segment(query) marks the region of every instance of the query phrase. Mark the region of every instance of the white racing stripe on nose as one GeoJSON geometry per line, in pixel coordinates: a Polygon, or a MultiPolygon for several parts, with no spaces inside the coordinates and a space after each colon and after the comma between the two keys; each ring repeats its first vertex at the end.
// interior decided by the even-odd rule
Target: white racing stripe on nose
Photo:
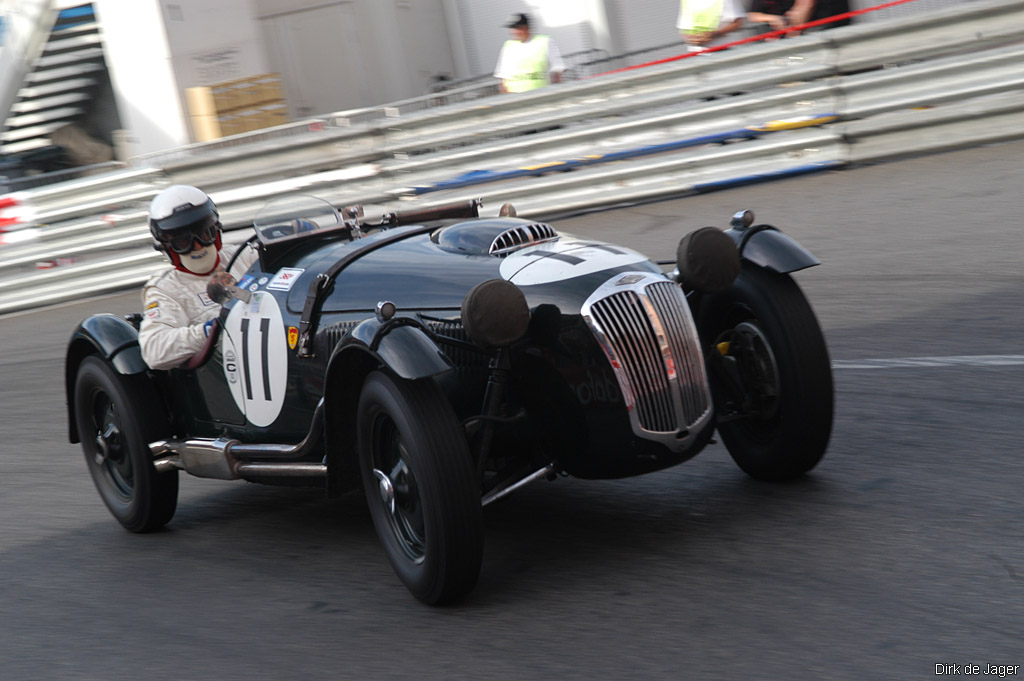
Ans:
{"type": "Polygon", "coordinates": [[[951,367],[955,366],[982,367],[1016,366],[1024,365],[1024,355],[979,355],[975,356],[917,357],[884,359],[846,360],[832,360],[833,369],[878,369],[951,367]]]}

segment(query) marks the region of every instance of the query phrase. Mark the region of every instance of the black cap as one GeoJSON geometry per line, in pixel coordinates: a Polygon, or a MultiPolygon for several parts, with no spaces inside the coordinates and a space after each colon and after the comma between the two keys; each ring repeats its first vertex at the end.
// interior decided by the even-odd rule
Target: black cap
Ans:
{"type": "Polygon", "coordinates": [[[521,13],[517,13],[510,16],[509,20],[505,24],[505,28],[528,28],[530,23],[528,15],[521,13]]]}

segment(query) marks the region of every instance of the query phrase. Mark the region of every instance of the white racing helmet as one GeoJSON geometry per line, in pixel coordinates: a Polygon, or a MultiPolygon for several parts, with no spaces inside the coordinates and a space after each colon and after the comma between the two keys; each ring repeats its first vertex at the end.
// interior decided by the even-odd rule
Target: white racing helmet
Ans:
{"type": "Polygon", "coordinates": [[[154,240],[154,248],[167,254],[176,268],[198,274],[204,274],[212,270],[217,264],[217,254],[222,245],[221,236],[222,227],[215,204],[203,191],[193,186],[183,185],[173,185],[163,190],[152,200],[149,210],[149,227],[154,240]]]}

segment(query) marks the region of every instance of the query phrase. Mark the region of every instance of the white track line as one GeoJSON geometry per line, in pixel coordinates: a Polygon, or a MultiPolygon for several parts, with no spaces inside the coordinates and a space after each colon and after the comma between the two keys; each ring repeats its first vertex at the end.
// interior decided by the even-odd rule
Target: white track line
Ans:
{"type": "Polygon", "coordinates": [[[833,360],[832,365],[834,369],[885,369],[964,366],[971,367],[991,367],[1024,365],[1024,355],[978,355],[976,356],[918,357],[904,358],[855,360],[833,360]]]}

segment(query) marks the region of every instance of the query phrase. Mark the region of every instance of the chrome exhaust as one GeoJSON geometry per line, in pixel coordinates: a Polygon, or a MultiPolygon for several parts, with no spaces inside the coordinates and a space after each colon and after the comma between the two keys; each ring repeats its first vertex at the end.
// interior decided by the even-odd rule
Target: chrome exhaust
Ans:
{"type": "Polygon", "coordinates": [[[229,480],[252,477],[315,477],[326,476],[326,465],[300,462],[293,460],[303,458],[311,453],[322,437],[323,429],[323,399],[321,398],[314,413],[310,430],[302,441],[295,445],[275,444],[248,444],[232,438],[196,438],[185,440],[161,440],[149,444],[157,472],[183,470],[198,477],[229,480]],[[289,459],[294,461],[253,462],[253,459],[289,459]]]}

